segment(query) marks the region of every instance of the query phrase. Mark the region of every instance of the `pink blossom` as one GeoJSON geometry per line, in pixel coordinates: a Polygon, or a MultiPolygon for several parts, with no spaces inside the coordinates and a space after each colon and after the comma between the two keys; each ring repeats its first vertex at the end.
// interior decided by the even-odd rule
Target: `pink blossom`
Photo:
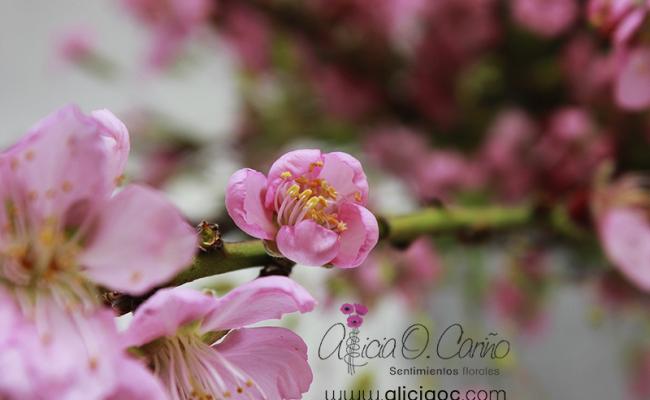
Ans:
{"type": "Polygon", "coordinates": [[[368,313],[368,309],[365,305],[356,303],[354,306],[354,309],[357,314],[363,316],[367,314],[368,313]]]}
{"type": "Polygon", "coordinates": [[[631,282],[639,288],[645,291],[650,291],[650,285],[650,222],[647,216],[648,196],[644,189],[647,185],[647,177],[630,175],[622,177],[610,184],[602,184],[594,192],[592,199],[594,218],[601,243],[608,258],[615,267],[631,282]]]}
{"type": "Polygon", "coordinates": [[[563,33],[573,24],[578,15],[578,3],[574,0],[511,0],[513,18],[516,22],[530,30],[542,36],[549,37],[553,37],[563,33]]]}
{"type": "Polygon", "coordinates": [[[598,129],[586,109],[577,107],[567,107],[555,111],[551,116],[545,133],[535,145],[533,155],[539,169],[538,173],[549,191],[553,193],[564,193],[586,187],[591,183],[592,176],[584,171],[595,171],[599,165],[611,156],[612,148],[610,137],[598,129]]]}
{"type": "Polygon", "coordinates": [[[240,286],[223,297],[218,298],[182,287],[160,290],[138,309],[126,334],[126,342],[132,346],[139,346],[153,367],[154,374],[160,378],[166,388],[170,399],[207,398],[228,398],[240,394],[251,399],[300,399],[312,382],[312,373],[307,361],[307,347],[302,339],[287,329],[271,327],[243,328],[264,320],[280,318],[284,314],[298,311],[302,313],[313,310],[315,301],[302,287],[285,277],[265,277],[240,286]]]}
{"type": "Polygon", "coordinates": [[[163,67],[171,63],[184,47],[185,43],[201,26],[207,22],[213,10],[214,2],[209,0],[122,0],[122,4],[142,23],[151,30],[154,36],[154,40],[148,62],[155,67],[163,67]]]}
{"type": "Polygon", "coordinates": [[[353,328],[359,328],[363,323],[363,319],[361,316],[357,315],[352,315],[347,318],[347,323],[348,327],[353,328]]]}
{"type": "Polygon", "coordinates": [[[253,169],[240,169],[229,180],[226,197],[226,207],[231,217],[240,229],[252,236],[274,242],[281,254],[294,261],[307,265],[319,266],[330,263],[341,268],[352,268],[361,264],[378,241],[378,224],[373,214],[365,208],[368,198],[368,184],[361,165],[358,160],[343,152],[323,153],[319,150],[297,150],[285,154],[271,166],[268,177],[253,169]]]}
{"type": "Polygon", "coordinates": [[[646,47],[641,47],[631,51],[626,59],[621,66],[615,85],[615,98],[618,105],[624,109],[633,110],[642,110],[650,107],[650,48],[646,47]]]}
{"type": "Polygon", "coordinates": [[[57,53],[62,60],[73,63],[77,63],[83,61],[93,54],[96,45],[95,40],[94,31],[84,27],[80,27],[63,33],[57,43],[57,53]]]}
{"type": "Polygon", "coordinates": [[[350,314],[354,311],[354,307],[350,304],[349,303],[345,303],[340,307],[340,311],[344,314],[350,314]]]}
{"type": "Polygon", "coordinates": [[[609,54],[600,52],[594,39],[587,35],[580,35],[573,38],[566,46],[562,58],[562,66],[572,93],[577,101],[609,105],[611,100],[611,88],[615,75],[618,57],[616,52],[609,54]]]}
{"type": "Polygon", "coordinates": [[[539,129],[533,120],[525,112],[515,109],[499,112],[488,130],[487,137],[480,154],[481,164],[489,176],[489,179],[501,196],[508,200],[518,200],[527,194],[534,183],[533,171],[529,163],[531,148],[539,129]]]}
{"type": "Polygon", "coordinates": [[[244,4],[235,4],[227,10],[227,15],[220,31],[226,39],[238,54],[244,67],[255,72],[261,72],[269,68],[271,62],[270,57],[272,33],[270,24],[265,15],[244,4]]]}
{"type": "MultiPolygon", "coordinates": [[[[35,333],[40,339],[51,344],[52,351],[61,353],[61,366],[54,362],[47,364],[48,372],[65,374],[74,369],[102,380],[93,390],[112,390],[119,381],[115,371],[117,359],[103,359],[104,353],[119,354],[121,350],[112,352],[107,337],[112,326],[112,317],[102,312],[98,292],[98,286],[138,295],[168,280],[191,262],[196,246],[195,232],[181,217],[177,210],[158,193],[146,187],[130,185],[113,196],[116,186],[121,180],[129,149],[128,133],[125,126],[108,110],[100,110],[86,116],[76,107],[70,106],[57,111],[36,124],[20,142],[0,154],[0,198],[5,206],[0,211],[0,260],[1,291],[14,300],[20,307],[20,313],[35,325],[35,333]],[[87,367],[79,361],[88,358],[87,367]],[[93,340],[104,342],[101,346],[93,340]]],[[[91,378],[81,376],[76,382],[94,382],[91,378]]],[[[70,390],[89,391],[74,384],[70,390]]]]}
{"type": "Polygon", "coordinates": [[[443,151],[441,150],[432,152],[422,159],[418,161],[413,160],[413,178],[415,185],[416,192],[419,198],[426,200],[438,199],[447,200],[455,194],[464,190],[473,189],[478,188],[483,182],[484,175],[480,168],[460,153],[447,150],[443,151]]]}
{"type": "Polygon", "coordinates": [[[599,218],[598,227],[601,240],[608,257],[617,268],[631,281],[646,292],[650,290],[650,240],[650,225],[644,211],[629,207],[617,207],[607,211],[599,218]]]}
{"type": "Polygon", "coordinates": [[[85,311],[61,309],[52,302],[47,304],[47,311],[30,319],[26,318],[10,298],[3,297],[0,303],[0,318],[3,323],[4,333],[0,339],[0,397],[10,399],[41,399],[46,393],[48,398],[73,399],[160,399],[164,394],[161,384],[148,371],[145,366],[126,355],[124,345],[117,332],[112,312],[107,310],[85,311]]]}
{"type": "Polygon", "coordinates": [[[641,27],[647,16],[649,4],[648,2],[631,0],[592,0],[588,3],[587,14],[590,22],[606,34],[612,34],[613,40],[616,45],[622,45],[628,43],[637,33],[641,27]]]}

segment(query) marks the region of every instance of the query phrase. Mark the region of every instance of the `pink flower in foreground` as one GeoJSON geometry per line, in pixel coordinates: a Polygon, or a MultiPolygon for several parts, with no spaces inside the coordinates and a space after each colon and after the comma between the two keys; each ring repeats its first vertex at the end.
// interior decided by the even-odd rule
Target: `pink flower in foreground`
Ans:
{"type": "Polygon", "coordinates": [[[378,224],[373,214],[365,208],[368,197],[368,184],[360,162],[350,155],[341,152],[323,153],[319,150],[297,150],[285,154],[271,166],[268,177],[253,169],[242,169],[234,173],[227,186],[226,207],[231,217],[240,229],[254,237],[275,242],[280,253],[291,260],[307,265],[318,266],[330,263],[341,268],[352,268],[361,264],[378,241],[378,224]]]}
{"type": "Polygon", "coordinates": [[[144,365],[126,356],[124,345],[117,332],[112,312],[100,309],[81,313],[62,309],[51,302],[44,314],[35,316],[34,322],[25,318],[16,304],[3,295],[0,302],[0,320],[4,330],[0,337],[0,398],[21,400],[49,398],[66,399],[164,399],[164,391],[157,379],[151,375],[144,365]],[[42,330],[41,326],[56,328],[42,330]]]}
{"type": "Polygon", "coordinates": [[[511,0],[513,17],[517,23],[542,36],[549,37],[554,37],[566,31],[576,19],[578,15],[578,6],[576,0],[511,0]]]}
{"type": "Polygon", "coordinates": [[[354,306],[348,303],[344,303],[340,308],[340,311],[344,314],[348,315],[353,313],[354,311],[354,306]]]}
{"type": "Polygon", "coordinates": [[[650,198],[643,188],[647,182],[645,178],[634,176],[630,176],[622,178],[606,187],[598,189],[595,194],[593,204],[595,220],[601,243],[609,259],[627,279],[644,291],[650,291],[650,221],[648,217],[648,208],[650,204],[650,198]]]}
{"type": "Polygon", "coordinates": [[[312,373],[307,361],[307,347],[302,339],[288,329],[272,327],[242,328],[264,320],[280,318],[283,314],[298,311],[302,313],[313,310],[316,301],[302,287],[286,277],[261,278],[241,286],[220,299],[183,287],[160,290],[138,309],[126,334],[128,344],[140,348],[167,389],[169,397],[174,400],[243,397],[251,399],[300,399],[312,382],[312,373]]]}
{"type": "Polygon", "coordinates": [[[359,328],[363,323],[363,319],[361,316],[357,315],[352,315],[347,318],[347,323],[348,327],[353,328],[359,328]]]}
{"type": "Polygon", "coordinates": [[[50,115],[40,122],[17,144],[0,154],[0,198],[5,206],[0,211],[0,263],[1,285],[21,300],[21,304],[41,303],[32,295],[40,291],[60,300],[62,308],[94,300],[91,290],[98,284],[117,291],[138,295],[167,280],[191,263],[196,247],[197,240],[193,228],[185,222],[178,211],[156,190],[132,184],[113,196],[116,185],[121,179],[129,149],[128,133],[125,126],[107,110],[96,111],[87,117],[75,106],[68,106],[50,115]]]}
{"type": "MultiPolygon", "coordinates": [[[[57,377],[47,390],[80,390],[84,398],[103,398],[119,384],[115,374],[121,373],[121,348],[110,344],[115,331],[110,312],[102,312],[98,286],[138,295],[168,280],[191,262],[197,242],[194,230],[183,220],[177,210],[157,191],[132,184],[113,196],[116,185],[121,179],[129,149],[128,133],[124,125],[107,110],[95,111],[88,117],[73,105],[52,114],[34,126],[20,142],[0,154],[0,216],[0,291],[19,306],[21,315],[45,348],[43,354],[57,353],[60,357],[46,357],[50,362],[41,365],[43,375],[57,377]],[[89,384],[93,389],[82,389],[89,384]]],[[[33,346],[14,347],[23,362],[28,363],[33,346]]],[[[38,392],[40,383],[35,380],[30,387],[38,392]]]]}
{"type": "Polygon", "coordinates": [[[153,32],[154,40],[149,59],[150,64],[156,67],[163,67],[171,63],[180,52],[188,39],[209,19],[215,3],[209,0],[122,0],[124,7],[153,32]]]}

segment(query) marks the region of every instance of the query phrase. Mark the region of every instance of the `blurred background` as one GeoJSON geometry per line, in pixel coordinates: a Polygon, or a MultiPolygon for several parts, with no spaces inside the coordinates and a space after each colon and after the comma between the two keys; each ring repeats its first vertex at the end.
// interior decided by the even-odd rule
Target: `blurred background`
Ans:
{"type": "MultiPolygon", "coordinates": [[[[325,390],[356,387],[389,389],[399,385],[421,385],[446,389],[506,389],[510,399],[650,399],[650,325],[647,296],[607,260],[599,243],[594,204],[598,188],[617,178],[647,171],[650,166],[650,24],[647,20],[648,4],[633,0],[228,0],[0,1],[0,146],[8,146],[36,121],[66,103],[77,103],[86,111],[108,107],[127,123],[133,145],[127,179],[162,188],[194,224],[204,219],[219,223],[229,240],[242,239],[225,212],[223,198],[228,176],[243,165],[265,171],[277,156],[290,149],[310,147],[346,151],[361,159],[371,184],[371,209],[385,215],[408,213],[421,207],[512,205],[530,204],[550,223],[515,232],[476,231],[421,239],[404,248],[381,244],[362,267],[351,271],[296,266],[291,277],[306,286],[321,303],[314,313],[284,320],[307,342],[315,380],[305,399],[321,399],[325,390]],[[429,326],[435,339],[450,324],[462,323],[469,335],[481,339],[491,331],[510,340],[512,351],[506,359],[452,362],[375,360],[351,377],[342,362],[318,359],[317,346],[328,327],[344,320],[338,308],[342,303],[364,302],[370,310],[360,332],[369,337],[399,337],[407,326],[418,322],[429,326]],[[499,368],[499,377],[473,376],[395,377],[388,368],[419,366],[499,368]]],[[[257,276],[257,270],[222,275],[203,284],[222,290],[257,276]]]]}

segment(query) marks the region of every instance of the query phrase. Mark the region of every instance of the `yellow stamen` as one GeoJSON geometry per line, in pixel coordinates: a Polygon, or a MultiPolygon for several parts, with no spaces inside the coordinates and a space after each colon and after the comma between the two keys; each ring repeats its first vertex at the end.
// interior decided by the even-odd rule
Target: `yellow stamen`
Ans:
{"type": "Polygon", "coordinates": [[[288,188],[287,193],[289,196],[293,197],[297,197],[299,194],[300,190],[300,186],[298,184],[294,184],[288,188]]]}
{"type": "Polygon", "coordinates": [[[289,179],[293,176],[292,175],[290,171],[286,171],[280,174],[280,176],[281,178],[287,180],[285,179],[289,179]]]}

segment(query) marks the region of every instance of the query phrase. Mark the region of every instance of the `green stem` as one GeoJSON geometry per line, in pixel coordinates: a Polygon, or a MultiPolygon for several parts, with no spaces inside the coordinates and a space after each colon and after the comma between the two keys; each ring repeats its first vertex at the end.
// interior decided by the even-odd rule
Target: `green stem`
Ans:
{"type": "MultiPolygon", "coordinates": [[[[521,206],[508,208],[498,207],[476,208],[433,208],[421,210],[408,215],[380,218],[380,239],[389,241],[396,244],[405,244],[423,235],[440,234],[461,231],[490,230],[504,230],[529,225],[534,217],[532,208],[528,206],[521,206]]],[[[252,267],[269,265],[274,262],[274,258],[268,254],[262,240],[250,240],[242,242],[224,243],[221,248],[202,253],[196,257],[193,265],[176,277],[170,284],[176,286],[200,278],[252,267]]]]}

